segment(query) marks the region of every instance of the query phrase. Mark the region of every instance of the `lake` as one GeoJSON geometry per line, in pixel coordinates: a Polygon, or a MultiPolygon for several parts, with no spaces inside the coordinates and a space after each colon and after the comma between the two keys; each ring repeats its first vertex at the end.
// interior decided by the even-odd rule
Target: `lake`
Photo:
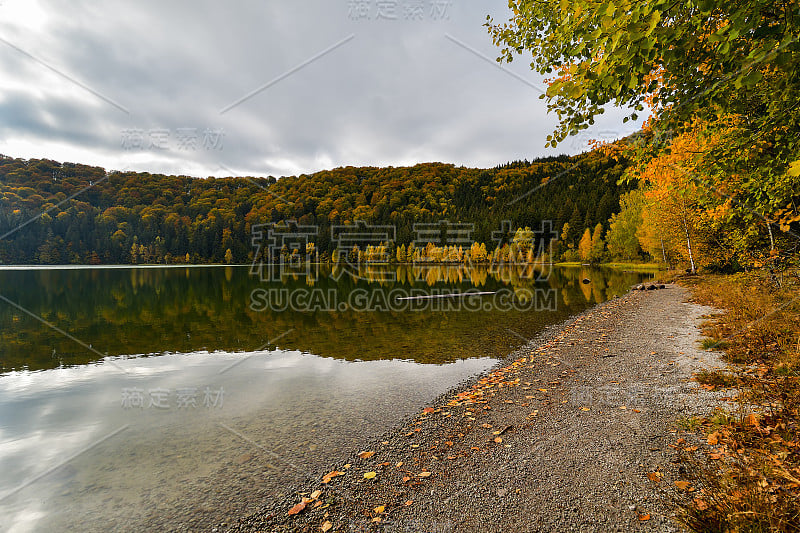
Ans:
{"type": "Polygon", "coordinates": [[[5,267],[0,274],[0,530],[14,531],[139,529],[200,530],[256,510],[265,500],[279,496],[283,488],[357,450],[359,443],[382,434],[449,389],[493,366],[542,330],[600,302],[620,295],[652,274],[593,268],[423,266],[369,267],[341,270],[321,265],[305,265],[295,271],[254,270],[249,266],[167,267],[5,267]]]}

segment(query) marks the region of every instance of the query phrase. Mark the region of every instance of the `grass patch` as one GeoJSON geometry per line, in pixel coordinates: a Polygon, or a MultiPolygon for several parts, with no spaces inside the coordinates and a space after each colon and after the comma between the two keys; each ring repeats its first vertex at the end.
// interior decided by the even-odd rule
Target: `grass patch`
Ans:
{"type": "Polygon", "coordinates": [[[677,427],[685,431],[689,431],[693,432],[699,429],[702,423],[701,419],[697,417],[682,417],[676,421],[677,427]]]}
{"type": "Polygon", "coordinates": [[[690,286],[697,301],[726,311],[712,316],[702,326],[707,339],[701,341],[705,349],[724,349],[724,358],[731,363],[743,365],[735,372],[706,371],[694,375],[697,381],[709,388],[739,386],[738,408],[735,414],[717,411],[695,423],[678,420],[678,426],[699,433],[705,445],[699,449],[681,451],[680,457],[686,478],[696,490],[678,492],[679,521],[691,531],[800,532],[800,276],[796,270],[782,273],[779,283],[776,277],[759,272],[726,276],[701,276],[682,279],[682,283],[690,286]]]}
{"type": "Polygon", "coordinates": [[[707,370],[703,370],[694,374],[694,379],[699,383],[712,389],[719,388],[730,388],[735,386],[738,384],[738,380],[736,376],[727,372],[716,370],[709,371],[707,370]]]}
{"type": "Polygon", "coordinates": [[[701,347],[705,350],[721,350],[728,347],[728,343],[723,340],[719,340],[711,338],[705,338],[701,340],[701,347]]]}

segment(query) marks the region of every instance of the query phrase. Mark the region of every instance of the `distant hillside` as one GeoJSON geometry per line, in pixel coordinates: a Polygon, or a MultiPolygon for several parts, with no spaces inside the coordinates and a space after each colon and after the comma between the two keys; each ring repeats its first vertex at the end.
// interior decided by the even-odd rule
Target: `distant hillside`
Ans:
{"type": "Polygon", "coordinates": [[[7,264],[187,262],[225,262],[227,249],[232,262],[246,262],[252,257],[251,224],[297,220],[298,224],[319,226],[317,249],[323,257],[332,253],[330,225],[349,224],[358,219],[373,224],[391,224],[397,228],[397,246],[414,241],[413,223],[445,221],[475,223],[472,239],[493,246],[492,232],[500,229],[502,220],[511,220],[512,226],[538,228],[541,220],[553,220],[556,232],[568,221],[571,229],[566,240],[575,244],[584,229],[606,221],[619,207],[619,195],[630,187],[616,185],[625,165],[592,152],[573,157],[565,156],[505,164],[493,169],[476,169],[431,162],[410,167],[344,167],[312,174],[280,178],[199,178],[128,172],[106,172],[103,168],[45,160],[27,160],[0,156],[0,262],[7,264]]]}

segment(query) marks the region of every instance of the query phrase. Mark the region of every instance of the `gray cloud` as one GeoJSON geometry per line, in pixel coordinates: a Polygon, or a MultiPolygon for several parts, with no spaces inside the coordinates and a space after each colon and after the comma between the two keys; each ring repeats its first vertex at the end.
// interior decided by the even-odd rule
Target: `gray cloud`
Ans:
{"type": "MultiPolygon", "coordinates": [[[[411,0],[396,0],[396,20],[378,20],[376,1],[314,0],[303,2],[245,1],[230,3],[207,0],[196,2],[73,2],[65,4],[47,0],[6,0],[0,7],[0,36],[77,82],[73,83],[12,48],[1,44],[0,152],[26,157],[59,157],[116,168],[201,175],[239,173],[279,176],[345,165],[399,165],[438,160],[468,166],[492,166],[507,161],[569,151],[570,143],[557,150],[544,150],[545,138],[556,125],[536,91],[528,85],[543,82],[522,60],[505,67],[515,78],[474,53],[493,59],[498,53],[482,25],[487,13],[507,19],[503,0],[471,4],[456,0],[437,4],[445,10],[436,12],[432,0],[424,1],[420,20],[406,20],[404,10],[411,0]],[[221,145],[206,150],[201,144],[204,130],[224,131],[221,145]],[[180,149],[179,131],[196,131],[198,148],[180,149]],[[286,76],[222,114],[221,110],[271,81],[286,76]],[[145,137],[141,147],[123,146],[131,130],[145,137]],[[161,149],[149,147],[153,131],[168,136],[161,149]],[[360,4],[371,8],[367,19],[356,17],[353,8],[360,4]],[[125,108],[127,114],[79,85],[82,84],[125,108]],[[308,60],[350,36],[351,40],[313,61],[308,60]],[[446,35],[474,49],[464,49],[446,35]]],[[[609,110],[595,128],[604,132],[629,133],[635,126],[621,124],[621,110],[609,110]]]]}

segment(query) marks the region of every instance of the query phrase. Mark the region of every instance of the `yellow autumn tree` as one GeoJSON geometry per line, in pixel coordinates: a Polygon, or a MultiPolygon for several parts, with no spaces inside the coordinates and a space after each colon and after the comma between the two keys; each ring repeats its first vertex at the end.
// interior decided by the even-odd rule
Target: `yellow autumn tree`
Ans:
{"type": "Polygon", "coordinates": [[[592,256],[592,233],[590,229],[586,228],[581,239],[579,243],[578,249],[579,255],[582,261],[589,262],[592,256]]]}

